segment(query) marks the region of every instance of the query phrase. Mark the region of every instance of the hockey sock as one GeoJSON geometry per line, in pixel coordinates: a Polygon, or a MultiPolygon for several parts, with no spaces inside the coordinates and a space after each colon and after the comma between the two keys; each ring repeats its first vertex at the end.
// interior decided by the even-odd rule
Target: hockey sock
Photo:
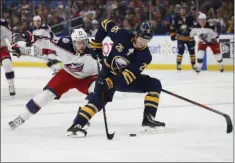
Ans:
{"type": "Polygon", "coordinates": [[[198,70],[201,70],[203,62],[204,54],[205,52],[203,50],[199,50],[197,53],[197,66],[198,70]]]}
{"type": "Polygon", "coordinates": [[[190,57],[192,66],[196,65],[195,64],[195,60],[196,60],[195,54],[190,54],[190,57]]]}
{"type": "Polygon", "coordinates": [[[179,54],[177,56],[177,65],[181,64],[183,57],[183,55],[179,54]]]}
{"type": "Polygon", "coordinates": [[[52,92],[48,90],[44,90],[44,91],[32,98],[26,105],[26,107],[29,111],[30,112],[33,114],[36,114],[40,109],[51,101],[56,97],[56,95],[52,93],[52,92]]]}
{"type": "Polygon", "coordinates": [[[99,113],[99,109],[93,104],[89,103],[83,107],[78,113],[74,121],[75,124],[79,124],[83,127],[98,111],[99,113]]]}
{"type": "Polygon", "coordinates": [[[218,63],[221,64],[222,64],[223,60],[222,54],[215,54],[215,57],[218,63]]]}
{"type": "Polygon", "coordinates": [[[144,112],[147,113],[149,113],[155,117],[158,107],[159,101],[159,93],[157,92],[149,92],[145,97],[144,103],[145,107],[145,108],[144,112]]]}
{"type": "Polygon", "coordinates": [[[9,58],[5,58],[7,59],[2,60],[2,65],[5,71],[5,75],[8,82],[9,86],[14,86],[14,79],[15,75],[13,70],[12,67],[12,62],[9,58]]]}

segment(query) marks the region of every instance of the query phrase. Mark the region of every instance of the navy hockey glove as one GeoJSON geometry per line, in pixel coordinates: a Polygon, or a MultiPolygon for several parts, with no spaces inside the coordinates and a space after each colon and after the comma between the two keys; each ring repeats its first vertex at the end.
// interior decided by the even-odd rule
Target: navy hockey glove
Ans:
{"type": "Polygon", "coordinates": [[[100,43],[96,42],[93,38],[90,42],[89,48],[90,46],[90,52],[92,56],[92,58],[97,59],[97,55],[101,60],[103,55],[102,50],[102,43],[100,43]]]}
{"type": "MultiPolygon", "coordinates": [[[[98,84],[98,89],[101,89],[105,92],[113,88],[113,83],[112,79],[108,77],[104,79],[100,77],[99,77],[96,82],[97,86],[98,84]]],[[[99,93],[101,90],[98,90],[99,93]]]]}
{"type": "Polygon", "coordinates": [[[174,36],[171,36],[171,40],[174,41],[176,40],[176,35],[172,35],[174,36]]]}

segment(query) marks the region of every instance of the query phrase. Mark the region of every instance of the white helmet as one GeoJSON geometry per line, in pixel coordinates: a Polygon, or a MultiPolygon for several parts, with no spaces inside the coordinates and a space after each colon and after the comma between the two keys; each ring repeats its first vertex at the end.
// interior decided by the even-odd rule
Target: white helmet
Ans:
{"type": "Polygon", "coordinates": [[[86,40],[87,38],[87,34],[84,30],[83,28],[77,28],[79,29],[74,29],[71,35],[72,41],[77,41],[86,40]]]}
{"type": "Polygon", "coordinates": [[[198,17],[199,21],[201,19],[205,19],[206,21],[206,15],[204,13],[200,13],[200,15],[198,17]]]}

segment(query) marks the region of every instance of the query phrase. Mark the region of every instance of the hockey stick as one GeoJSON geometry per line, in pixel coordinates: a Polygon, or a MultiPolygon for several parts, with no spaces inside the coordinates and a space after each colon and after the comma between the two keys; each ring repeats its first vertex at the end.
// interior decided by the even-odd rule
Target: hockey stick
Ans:
{"type": "Polygon", "coordinates": [[[231,119],[229,116],[230,115],[228,115],[216,110],[204,105],[188,99],[179,95],[173,93],[163,89],[161,90],[165,93],[173,96],[188,102],[203,108],[207,110],[211,111],[217,114],[221,115],[225,118],[227,125],[227,133],[231,133],[233,131],[233,127],[231,119]]]}
{"type": "MultiPolygon", "coordinates": [[[[112,140],[114,136],[115,132],[111,134],[108,132],[107,118],[106,115],[105,103],[104,98],[104,92],[102,88],[101,89],[101,100],[103,107],[103,112],[105,127],[107,139],[112,140]]],[[[98,73],[99,77],[101,73],[101,69],[99,64],[99,60],[100,60],[98,55],[96,56],[97,58],[97,63],[98,73]]]]}

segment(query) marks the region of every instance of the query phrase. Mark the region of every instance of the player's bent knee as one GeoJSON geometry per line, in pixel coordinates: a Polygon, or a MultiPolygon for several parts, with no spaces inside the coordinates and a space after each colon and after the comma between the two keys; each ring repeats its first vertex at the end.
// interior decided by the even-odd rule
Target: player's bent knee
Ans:
{"type": "Polygon", "coordinates": [[[221,63],[222,61],[222,54],[215,54],[215,59],[216,57],[217,62],[221,63]]]}
{"type": "Polygon", "coordinates": [[[203,63],[203,59],[199,58],[197,60],[198,63],[203,63]]]}
{"type": "Polygon", "coordinates": [[[44,91],[34,97],[26,104],[26,106],[31,113],[36,114],[40,109],[51,101],[57,96],[49,90],[44,90],[44,91]]]}
{"type": "Polygon", "coordinates": [[[7,58],[6,58],[2,60],[2,66],[3,66],[6,73],[8,72],[12,72],[13,71],[12,67],[12,63],[11,59],[7,58]]]}
{"type": "Polygon", "coordinates": [[[149,87],[148,91],[149,90],[148,92],[152,92],[151,91],[160,93],[162,89],[162,86],[161,81],[155,78],[150,78],[150,82],[148,86],[149,87]]]}

